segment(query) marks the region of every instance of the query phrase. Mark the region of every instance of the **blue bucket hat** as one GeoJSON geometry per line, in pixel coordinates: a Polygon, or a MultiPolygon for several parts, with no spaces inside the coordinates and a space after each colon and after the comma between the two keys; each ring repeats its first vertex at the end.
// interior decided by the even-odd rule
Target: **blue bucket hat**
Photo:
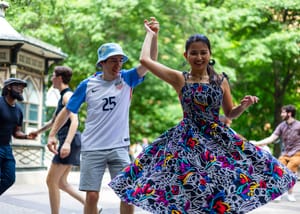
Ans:
{"type": "Polygon", "coordinates": [[[97,52],[98,54],[98,60],[96,64],[96,66],[102,66],[99,64],[101,61],[105,61],[108,58],[115,55],[122,55],[123,57],[123,63],[125,63],[128,59],[128,58],[124,53],[122,49],[119,44],[113,43],[106,43],[102,45],[101,45],[98,50],[97,52]]]}

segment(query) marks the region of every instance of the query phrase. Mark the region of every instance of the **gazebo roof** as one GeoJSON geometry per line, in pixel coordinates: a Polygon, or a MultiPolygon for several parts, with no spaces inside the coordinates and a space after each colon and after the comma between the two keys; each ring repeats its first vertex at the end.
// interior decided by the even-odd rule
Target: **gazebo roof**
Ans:
{"type": "Polygon", "coordinates": [[[5,10],[8,6],[8,4],[4,2],[0,2],[0,46],[5,47],[5,46],[9,47],[14,46],[20,44],[22,44],[22,49],[23,49],[36,54],[43,57],[53,59],[63,59],[67,57],[67,54],[61,51],[61,49],[49,44],[35,38],[23,35],[19,33],[9,24],[5,18],[5,10]]]}

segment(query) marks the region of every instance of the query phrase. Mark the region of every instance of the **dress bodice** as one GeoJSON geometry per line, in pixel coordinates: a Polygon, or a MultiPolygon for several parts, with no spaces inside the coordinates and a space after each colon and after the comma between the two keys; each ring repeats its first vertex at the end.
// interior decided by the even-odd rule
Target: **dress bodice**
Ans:
{"type": "Polygon", "coordinates": [[[223,93],[222,89],[219,85],[215,84],[205,83],[187,83],[187,81],[182,90],[182,95],[180,98],[182,107],[184,114],[184,118],[190,119],[196,124],[201,124],[205,123],[209,121],[219,121],[219,112],[223,97],[223,93]]]}

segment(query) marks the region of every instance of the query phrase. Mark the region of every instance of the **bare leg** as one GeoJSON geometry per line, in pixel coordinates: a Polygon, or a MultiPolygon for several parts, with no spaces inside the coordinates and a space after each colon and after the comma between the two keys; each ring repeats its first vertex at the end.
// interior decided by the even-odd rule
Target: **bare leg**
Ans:
{"type": "Polygon", "coordinates": [[[122,201],[121,200],[120,207],[120,214],[133,214],[134,212],[134,206],[132,205],[130,205],[122,201]]]}
{"type": "Polygon", "coordinates": [[[49,170],[47,177],[47,182],[49,197],[51,209],[51,213],[54,214],[59,214],[60,202],[60,188],[68,193],[76,199],[83,204],[84,204],[84,197],[82,196],[73,189],[72,186],[67,183],[67,177],[71,169],[71,165],[55,164],[52,163],[49,170]]]}
{"type": "Polygon", "coordinates": [[[60,178],[59,183],[59,188],[64,191],[77,200],[84,205],[85,201],[85,199],[79,192],[74,189],[72,185],[69,184],[67,180],[69,173],[71,170],[72,166],[70,165],[63,165],[64,170],[63,174],[60,178]]]}
{"type": "Polygon", "coordinates": [[[47,178],[46,180],[48,188],[49,199],[50,201],[51,213],[54,214],[59,214],[60,200],[60,193],[59,189],[58,184],[59,177],[57,171],[57,165],[59,164],[54,164],[52,163],[48,172],[47,178]]]}
{"type": "Polygon", "coordinates": [[[86,200],[84,210],[84,214],[97,214],[98,210],[97,205],[99,198],[99,192],[93,191],[87,191],[86,194],[86,200]]]}

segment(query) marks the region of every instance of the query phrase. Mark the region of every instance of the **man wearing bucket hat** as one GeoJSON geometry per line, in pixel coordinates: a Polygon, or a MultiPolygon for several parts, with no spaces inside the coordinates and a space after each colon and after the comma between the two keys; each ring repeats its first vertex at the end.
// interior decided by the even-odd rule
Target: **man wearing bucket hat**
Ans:
{"type": "Polygon", "coordinates": [[[30,135],[27,135],[21,130],[23,121],[23,116],[21,108],[17,103],[17,101],[23,101],[23,90],[27,85],[26,81],[16,78],[10,78],[4,81],[4,86],[2,90],[2,96],[0,96],[0,154],[0,161],[1,165],[0,174],[0,196],[15,182],[15,161],[12,150],[11,144],[11,140],[12,136],[19,139],[34,139],[34,137],[30,135]]]}
{"type": "MultiPolygon", "coordinates": [[[[139,65],[128,70],[122,69],[122,65],[129,59],[117,43],[107,43],[100,46],[98,50],[98,59],[96,65],[102,69],[94,75],[82,81],[79,85],[70,99],[66,107],[59,114],[50,132],[48,140],[48,145],[55,145],[56,140],[55,135],[59,128],[69,116],[70,112],[77,113],[83,101],[87,103],[87,116],[85,124],[85,129],[82,134],[80,173],[80,185],[79,189],[86,192],[86,201],[84,211],[85,214],[97,214],[98,211],[97,206],[103,176],[107,165],[111,178],[115,177],[124,167],[130,163],[129,152],[130,139],[129,136],[129,110],[132,93],[133,88],[142,82],[147,71],[145,67],[139,65]]],[[[159,24],[154,17],[148,24],[155,34],[151,46],[151,57],[156,60],[157,58],[157,39],[159,28],[159,24]]],[[[119,209],[121,214],[130,214],[134,212],[134,207],[122,201],[119,209]]]]}

